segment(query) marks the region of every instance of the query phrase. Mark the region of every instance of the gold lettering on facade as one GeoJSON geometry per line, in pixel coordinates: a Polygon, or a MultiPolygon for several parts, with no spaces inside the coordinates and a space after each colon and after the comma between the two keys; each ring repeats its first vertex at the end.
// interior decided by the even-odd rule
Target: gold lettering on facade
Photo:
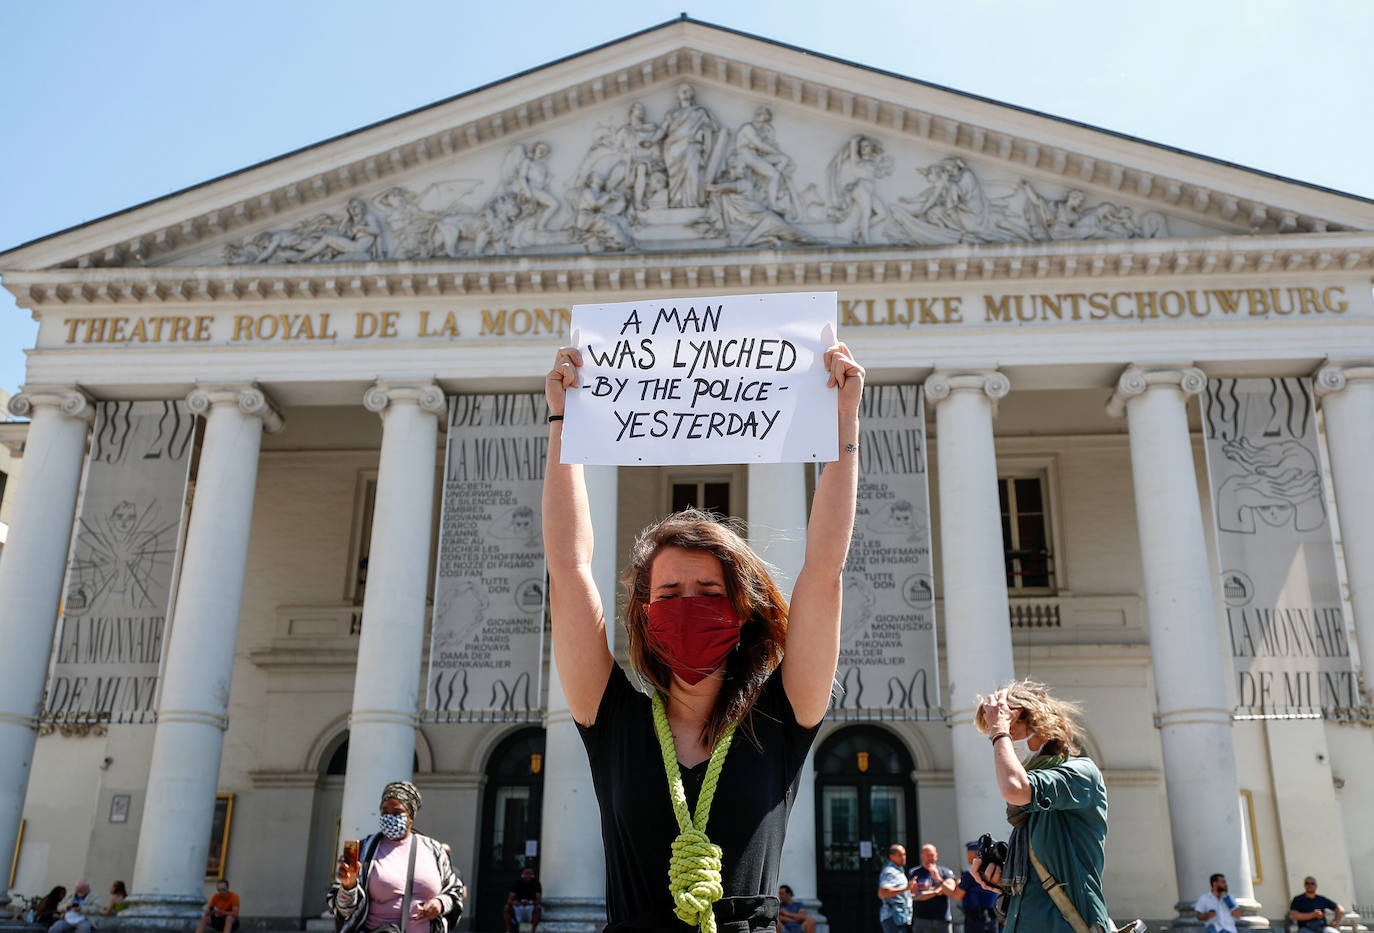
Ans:
{"type": "Polygon", "coordinates": [[[538,309],[517,308],[512,310],[504,309],[482,309],[480,335],[489,336],[557,335],[568,332],[571,324],[570,308],[538,309]]]}
{"type": "MultiPolygon", "coordinates": [[[[1205,319],[1271,319],[1347,313],[1352,305],[1344,285],[1229,289],[1223,288],[1077,292],[983,293],[981,320],[965,320],[963,302],[977,300],[977,295],[934,295],[841,299],[839,305],[840,326],[847,328],[909,328],[960,325],[1036,325],[1066,323],[1199,321],[1205,319]]],[[[119,344],[208,343],[216,340],[217,317],[213,315],[70,316],[62,321],[65,344],[119,344]]],[[[339,340],[339,333],[331,325],[331,312],[237,314],[218,323],[218,339],[229,344],[339,340]]],[[[462,312],[421,310],[406,318],[400,310],[354,312],[353,340],[416,339],[450,339],[462,336],[462,312]]],[[[571,315],[568,307],[530,308],[480,308],[478,337],[558,337],[570,331],[571,315]]],[[[1369,306],[1359,305],[1361,315],[1372,315],[1369,306]]]]}

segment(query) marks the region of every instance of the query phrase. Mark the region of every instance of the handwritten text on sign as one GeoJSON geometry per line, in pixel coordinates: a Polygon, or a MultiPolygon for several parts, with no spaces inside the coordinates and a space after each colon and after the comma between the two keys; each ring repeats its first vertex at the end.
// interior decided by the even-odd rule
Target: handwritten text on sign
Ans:
{"type": "Polygon", "coordinates": [[[838,457],[836,390],[828,388],[823,356],[835,333],[837,294],[828,292],[694,298],[573,306],[571,331],[582,358],[578,389],[568,392],[562,456],[566,463],[649,465],[768,462],[822,462],[838,457]]]}

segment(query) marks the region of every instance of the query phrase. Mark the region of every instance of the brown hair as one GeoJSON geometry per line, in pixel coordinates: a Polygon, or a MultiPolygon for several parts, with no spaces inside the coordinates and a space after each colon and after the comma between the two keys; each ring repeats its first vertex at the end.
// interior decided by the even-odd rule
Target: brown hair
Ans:
{"type": "MultiPolygon", "coordinates": [[[[1045,740],[1045,744],[1038,754],[1077,756],[1083,755],[1077,720],[1082,710],[1078,703],[1052,697],[1043,683],[1025,679],[1008,684],[1004,687],[1008,692],[1007,701],[1009,708],[1022,710],[1022,717],[1033,733],[1045,740]]],[[[985,718],[983,704],[985,698],[980,694],[974,724],[986,736],[992,728],[985,718]]]]}
{"type": "Polygon", "coordinates": [[[647,604],[650,600],[650,573],[654,558],[668,546],[710,553],[722,563],[726,593],[742,623],[740,644],[726,659],[722,689],[700,733],[701,742],[713,748],[730,723],[739,723],[750,714],[769,676],[781,661],[786,637],[788,606],[762,561],[749,547],[732,522],[696,508],[675,513],[644,529],[638,537],[622,580],[628,595],[625,623],[629,638],[628,657],[636,672],[659,692],[667,695],[672,679],[671,669],[647,646],[647,604]]]}

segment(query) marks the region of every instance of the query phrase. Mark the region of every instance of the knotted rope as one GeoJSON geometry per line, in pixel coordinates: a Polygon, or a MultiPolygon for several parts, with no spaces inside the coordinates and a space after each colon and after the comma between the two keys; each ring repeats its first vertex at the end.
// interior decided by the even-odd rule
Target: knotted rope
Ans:
{"type": "Polygon", "coordinates": [[[669,890],[675,904],[675,914],[685,923],[699,927],[702,933],[717,933],[712,904],[723,896],[722,872],[722,850],[711,842],[705,831],[720,775],[735,729],[733,722],[726,730],[713,750],[698,798],[695,816],[689,813],[685,790],[662,696],[656,693],[652,700],[653,718],[663,757],[670,797],[680,832],[672,844],[669,871],[669,890]]]}

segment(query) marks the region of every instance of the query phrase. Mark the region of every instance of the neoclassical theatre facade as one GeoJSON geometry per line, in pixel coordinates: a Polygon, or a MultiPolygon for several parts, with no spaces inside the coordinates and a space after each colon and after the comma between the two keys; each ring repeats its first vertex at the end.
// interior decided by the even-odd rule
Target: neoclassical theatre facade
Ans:
{"type": "MultiPolygon", "coordinates": [[[[292,927],[319,915],[338,844],[371,828],[382,783],[412,772],[425,797],[419,827],[448,842],[471,891],[470,928],[497,930],[507,886],[526,863],[539,870],[551,919],[589,929],[604,892],[596,809],[578,737],[546,654],[525,679],[462,684],[483,712],[454,714],[431,690],[431,616],[497,617],[499,597],[538,615],[543,582],[484,570],[484,591],[435,588],[450,530],[442,532],[455,416],[473,396],[525,399],[537,392],[576,304],[786,292],[837,292],[839,329],[878,387],[907,387],[927,498],[891,513],[930,572],[894,577],[935,600],[922,698],[869,678],[867,710],[840,710],[824,724],[792,815],[783,878],[839,932],[876,929],[875,880],[890,842],[938,844],[944,864],[961,865],[964,840],[1006,830],[987,741],[972,726],[976,694],[1026,675],[1083,704],[1086,748],[1104,770],[1111,806],[1105,886],[1114,916],[1175,920],[1222,870],[1258,925],[1279,921],[1307,873],[1345,907],[1374,903],[1374,737],[1362,669],[1374,663],[1374,221],[1372,202],[682,19],[0,254],[4,285],[41,324],[13,413],[30,419],[0,577],[0,852],[16,851],[10,890],[29,895],[87,876],[98,891],[124,879],[146,924],[199,911],[207,877],[228,876],[250,918],[292,927]],[[129,476],[167,468],[176,490],[155,524],[137,497],[92,506],[120,456],[121,418],[152,416],[158,440],[129,476]],[[1225,541],[1281,551],[1284,535],[1326,535],[1312,557],[1264,574],[1235,570],[1225,541]],[[99,601],[162,579],[158,623],[89,620],[99,601]],[[92,657],[138,668],[118,681],[67,676],[92,657]],[[1315,595],[1254,607],[1270,577],[1315,595]],[[135,568],[99,576],[101,560],[135,568]]],[[[689,501],[739,516],[784,578],[797,569],[811,479],[804,465],[589,468],[605,602],[637,529],[689,501]]],[[[881,629],[886,596],[879,583],[848,595],[846,615],[881,629]]],[[[537,481],[542,423],[512,457],[537,481]]],[[[514,624],[469,656],[490,657],[532,629],[514,624]]],[[[502,541],[524,536],[538,517],[510,509],[502,541]]]]}

